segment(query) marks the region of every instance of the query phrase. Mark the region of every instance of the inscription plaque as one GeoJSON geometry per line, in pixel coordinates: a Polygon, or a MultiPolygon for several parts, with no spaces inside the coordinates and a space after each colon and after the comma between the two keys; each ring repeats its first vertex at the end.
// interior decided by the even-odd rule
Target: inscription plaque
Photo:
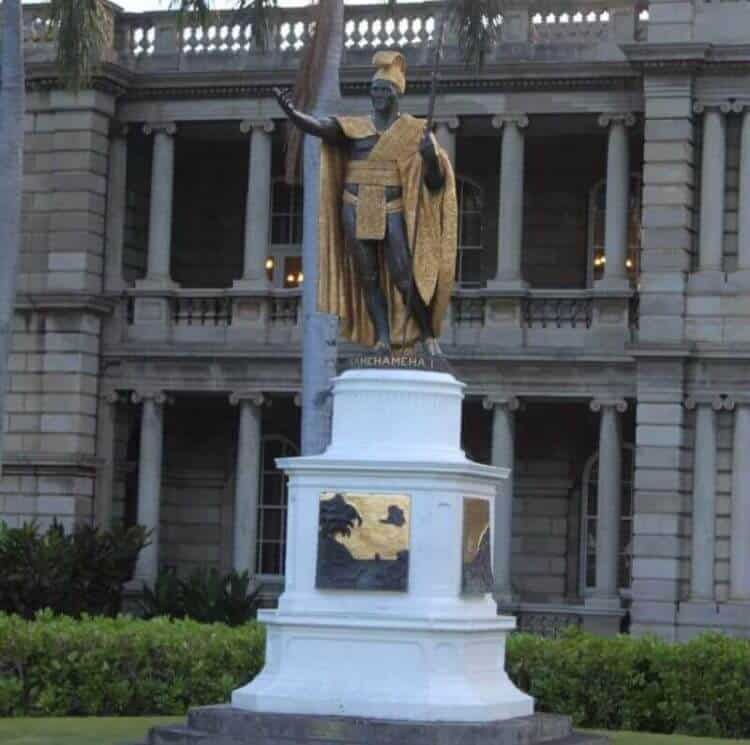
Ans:
{"type": "Polygon", "coordinates": [[[490,524],[490,503],[487,499],[465,497],[463,501],[462,589],[463,593],[467,595],[477,595],[491,592],[493,588],[490,524]]]}
{"type": "Polygon", "coordinates": [[[318,546],[316,573],[316,588],[325,589],[375,590],[406,592],[408,585],[410,518],[410,497],[405,495],[326,491],[320,495],[318,546]]]}

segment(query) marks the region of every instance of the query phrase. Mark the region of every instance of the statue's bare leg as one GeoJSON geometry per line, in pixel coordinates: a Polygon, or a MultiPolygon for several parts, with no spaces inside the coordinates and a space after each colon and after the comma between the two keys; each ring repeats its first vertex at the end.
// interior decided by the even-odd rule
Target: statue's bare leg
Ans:
{"type": "Polygon", "coordinates": [[[390,352],[390,338],[387,301],[380,285],[378,265],[377,241],[361,241],[356,238],[356,208],[352,205],[345,203],[342,208],[342,219],[347,247],[353,258],[358,281],[362,286],[369,315],[375,328],[376,342],[374,348],[376,352],[390,352]]]}
{"type": "Polygon", "coordinates": [[[405,303],[408,307],[420,331],[420,340],[425,344],[428,354],[441,354],[440,349],[435,339],[429,311],[418,291],[413,275],[412,259],[408,244],[407,232],[403,212],[387,214],[387,229],[385,245],[386,259],[391,279],[396,285],[405,303]]]}

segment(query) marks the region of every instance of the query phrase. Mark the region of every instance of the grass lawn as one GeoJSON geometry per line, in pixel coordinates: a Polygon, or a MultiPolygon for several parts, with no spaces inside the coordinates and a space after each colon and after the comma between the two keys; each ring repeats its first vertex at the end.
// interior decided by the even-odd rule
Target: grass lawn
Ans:
{"type": "MultiPolygon", "coordinates": [[[[0,744],[5,745],[122,745],[143,742],[146,733],[150,726],[184,720],[175,717],[149,718],[123,718],[36,718],[0,719],[0,744]]],[[[624,732],[611,734],[613,745],[729,745],[750,745],[750,740],[722,740],[710,738],[691,738],[680,735],[671,736],[624,732]]]]}

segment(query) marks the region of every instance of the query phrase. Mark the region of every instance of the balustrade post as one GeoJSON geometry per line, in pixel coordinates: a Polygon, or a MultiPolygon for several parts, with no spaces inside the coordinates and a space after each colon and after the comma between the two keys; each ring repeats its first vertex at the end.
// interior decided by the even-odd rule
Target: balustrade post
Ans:
{"type": "Polygon", "coordinates": [[[233,527],[233,569],[240,573],[246,571],[252,578],[257,572],[257,524],[260,489],[262,430],[262,406],[264,402],[264,396],[256,391],[247,394],[231,393],[230,400],[231,405],[239,405],[239,425],[235,485],[233,527]]]}

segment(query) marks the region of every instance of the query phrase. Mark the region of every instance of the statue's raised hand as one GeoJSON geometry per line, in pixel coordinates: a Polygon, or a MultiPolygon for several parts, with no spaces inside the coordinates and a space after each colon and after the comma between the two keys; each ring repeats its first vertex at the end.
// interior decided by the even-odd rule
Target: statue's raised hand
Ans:
{"type": "Polygon", "coordinates": [[[288,89],[281,89],[275,86],[272,91],[279,105],[288,117],[293,117],[295,112],[292,91],[288,89]]]}

